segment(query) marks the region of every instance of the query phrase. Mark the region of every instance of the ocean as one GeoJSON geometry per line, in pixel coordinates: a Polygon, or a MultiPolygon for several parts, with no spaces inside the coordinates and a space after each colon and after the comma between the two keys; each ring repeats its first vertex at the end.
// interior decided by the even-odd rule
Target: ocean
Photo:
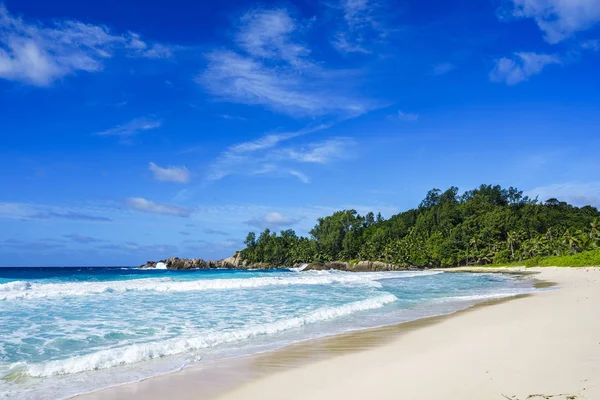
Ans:
{"type": "Polygon", "coordinates": [[[124,268],[0,268],[0,398],[23,399],[60,399],[110,386],[136,381],[201,363],[267,351],[300,341],[349,331],[398,323],[431,316],[451,313],[485,300],[513,296],[534,291],[530,280],[508,275],[492,274],[450,273],[432,271],[364,272],[272,270],[267,271],[217,270],[179,271],[124,268]]]}

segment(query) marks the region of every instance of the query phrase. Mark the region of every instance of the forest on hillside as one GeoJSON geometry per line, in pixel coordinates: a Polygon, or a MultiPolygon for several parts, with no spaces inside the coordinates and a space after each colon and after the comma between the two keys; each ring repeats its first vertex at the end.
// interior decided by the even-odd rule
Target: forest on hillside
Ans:
{"type": "Polygon", "coordinates": [[[499,186],[482,185],[459,196],[458,188],[452,187],[443,192],[438,189],[430,190],[417,208],[402,212],[387,219],[371,212],[361,217],[356,210],[343,210],[319,219],[310,233],[310,238],[297,236],[291,229],[276,233],[266,229],[257,236],[253,231],[248,234],[245,241],[246,248],[241,251],[241,257],[251,263],[260,263],[272,266],[291,266],[298,263],[363,260],[380,261],[400,266],[431,267],[496,264],[525,261],[537,257],[569,255],[600,248],[600,211],[592,206],[577,207],[554,199],[542,201],[524,196],[523,192],[512,187],[505,189],[499,186]]]}

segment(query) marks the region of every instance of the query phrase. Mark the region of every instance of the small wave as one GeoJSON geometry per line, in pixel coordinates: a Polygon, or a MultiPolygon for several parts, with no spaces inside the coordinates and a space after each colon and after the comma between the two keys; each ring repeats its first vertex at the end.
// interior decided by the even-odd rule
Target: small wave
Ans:
{"type": "Polygon", "coordinates": [[[350,315],[357,312],[380,308],[397,300],[396,296],[387,294],[347,304],[333,308],[322,308],[302,316],[229,332],[215,332],[207,333],[195,338],[175,339],[132,345],[120,348],[108,349],[85,355],[38,364],[13,364],[4,379],[16,379],[20,376],[45,377],[56,375],[64,375],[109,368],[121,365],[130,364],[185,353],[229,343],[243,341],[257,336],[270,335],[315,323],[350,315]]]}
{"type": "Polygon", "coordinates": [[[397,278],[408,278],[431,275],[442,272],[407,272],[351,273],[343,272],[315,271],[315,273],[303,273],[299,275],[292,274],[276,277],[235,278],[231,279],[202,279],[191,281],[177,281],[170,278],[150,278],[116,281],[90,282],[48,283],[18,281],[0,285],[0,300],[9,300],[60,297],[82,296],[105,293],[120,293],[140,291],[167,292],[183,292],[208,290],[241,289],[271,286],[345,284],[381,287],[379,280],[397,278]]]}
{"type": "Polygon", "coordinates": [[[3,283],[5,284],[0,284],[0,299],[2,299],[2,293],[5,292],[23,291],[28,290],[32,287],[30,282],[22,281],[11,281],[13,282],[3,283]]]}
{"type": "Polygon", "coordinates": [[[499,299],[517,296],[532,293],[534,290],[523,290],[519,291],[516,291],[500,293],[492,293],[471,295],[453,296],[437,299],[436,302],[455,302],[468,301],[475,302],[487,300],[499,299]]]}

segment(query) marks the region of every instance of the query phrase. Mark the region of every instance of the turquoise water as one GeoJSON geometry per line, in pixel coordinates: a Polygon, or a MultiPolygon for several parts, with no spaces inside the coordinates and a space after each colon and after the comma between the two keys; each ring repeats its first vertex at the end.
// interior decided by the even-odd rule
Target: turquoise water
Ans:
{"type": "Polygon", "coordinates": [[[494,274],[456,274],[424,271],[353,273],[334,271],[318,271],[302,272],[286,270],[266,271],[208,270],[182,272],[163,270],[144,270],[123,268],[0,268],[0,397],[23,399],[55,399],[169,372],[194,364],[270,350],[298,341],[358,329],[386,325],[434,315],[450,313],[486,299],[505,297],[532,291],[530,281],[494,274]]]}

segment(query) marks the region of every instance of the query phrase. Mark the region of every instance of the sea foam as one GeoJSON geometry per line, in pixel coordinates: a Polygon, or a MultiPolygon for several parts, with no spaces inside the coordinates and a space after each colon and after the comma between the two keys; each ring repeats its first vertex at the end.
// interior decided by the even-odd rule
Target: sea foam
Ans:
{"type": "Polygon", "coordinates": [[[229,343],[243,341],[257,336],[270,335],[304,326],[353,314],[357,312],[380,308],[397,300],[397,296],[387,294],[330,308],[322,308],[302,316],[280,320],[275,322],[227,332],[209,332],[201,334],[197,337],[171,339],[161,341],[129,345],[124,347],[102,350],[90,354],[77,356],[62,360],[56,360],[38,364],[29,364],[19,363],[11,366],[8,375],[14,378],[26,375],[34,377],[48,377],[54,375],[64,375],[109,368],[121,365],[130,364],[193,351],[229,343]]]}
{"type": "Polygon", "coordinates": [[[220,279],[208,279],[188,281],[176,280],[169,278],[151,278],[128,280],[111,281],[51,283],[18,281],[0,284],[0,300],[8,300],[81,296],[105,293],[120,293],[140,291],[165,292],[181,292],[232,289],[242,289],[272,286],[346,284],[380,287],[378,280],[398,278],[411,278],[436,274],[442,272],[394,272],[354,273],[322,271],[316,271],[312,273],[304,273],[290,274],[288,276],[220,279]]]}

